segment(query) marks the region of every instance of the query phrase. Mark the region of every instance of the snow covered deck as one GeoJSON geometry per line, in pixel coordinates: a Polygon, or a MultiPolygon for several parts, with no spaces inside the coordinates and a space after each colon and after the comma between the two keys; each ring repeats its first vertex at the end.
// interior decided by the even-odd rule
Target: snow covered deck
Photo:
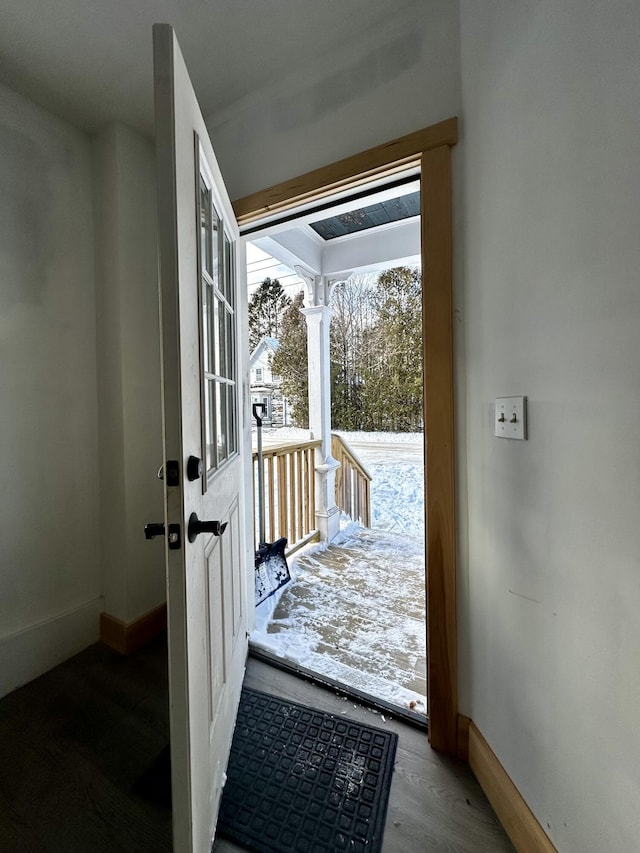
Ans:
{"type": "Polygon", "coordinates": [[[252,645],[392,704],[426,715],[426,663],[424,521],[422,436],[350,435],[346,437],[373,475],[371,497],[374,529],[346,523],[336,542],[327,548],[311,546],[291,560],[292,580],[275,602],[273,598],[257,608],[257,627],[252,637],[252,645]]]}

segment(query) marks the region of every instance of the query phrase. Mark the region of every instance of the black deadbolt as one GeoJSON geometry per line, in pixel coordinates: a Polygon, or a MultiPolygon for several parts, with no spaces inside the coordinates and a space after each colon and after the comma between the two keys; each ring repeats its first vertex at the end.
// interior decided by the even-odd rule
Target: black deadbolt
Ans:
{"type": "Polygon", "coordinates": [[[187,462],[187,477],[189,481],[194,481],[198,479],[202,476],[204,469],[202,460],[196,456],[190,455],[187,462]]]}

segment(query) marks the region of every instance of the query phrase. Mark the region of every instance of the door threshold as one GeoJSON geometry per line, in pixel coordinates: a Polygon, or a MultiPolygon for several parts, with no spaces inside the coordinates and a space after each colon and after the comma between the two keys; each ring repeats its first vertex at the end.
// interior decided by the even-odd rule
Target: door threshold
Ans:
{"type": "Polygon", "coordinates": [[[426,732],[428,731],[428,716],[418,714],[414,712],[391,703],[312,670],[281,658],[271,652],[258,648],[249,641],[249,655],[253,658],[297,677],[313,683],[326,689],[331,690],[372,709],[409,724],[426,732]]]}

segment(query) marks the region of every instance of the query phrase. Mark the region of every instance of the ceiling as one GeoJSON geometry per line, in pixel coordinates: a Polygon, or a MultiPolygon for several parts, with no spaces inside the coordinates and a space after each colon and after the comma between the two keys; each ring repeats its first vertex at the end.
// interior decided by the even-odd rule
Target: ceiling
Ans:
{"type": "Polygon", "coordinates": [[[347,49],[365,33],[381,28],[406,7],[417,5],[423,0],[55,0],[0,0],[0,81],[85,130],[92,131],[114,118],[151,133],[153,116],[151,27],[154,22],[170,23],[176,31],[205,117],[211,116],[259,88],[289,77],[306,64],[347,49]]]}

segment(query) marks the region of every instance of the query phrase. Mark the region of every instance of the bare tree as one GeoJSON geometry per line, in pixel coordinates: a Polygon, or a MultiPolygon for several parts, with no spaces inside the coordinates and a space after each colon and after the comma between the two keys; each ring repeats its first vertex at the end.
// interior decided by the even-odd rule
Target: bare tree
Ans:
{"type": "Polygon", "coordinates": [[[266,277],[251,297],[248,305],[249,319],[249,336],[250,350],[253,351],[258,345],[261,339],[266,336],[278,339],[280,332],[283,314],[291,304],[291,299],[286,294],[278,279],[273,279],[266,277]]]}

